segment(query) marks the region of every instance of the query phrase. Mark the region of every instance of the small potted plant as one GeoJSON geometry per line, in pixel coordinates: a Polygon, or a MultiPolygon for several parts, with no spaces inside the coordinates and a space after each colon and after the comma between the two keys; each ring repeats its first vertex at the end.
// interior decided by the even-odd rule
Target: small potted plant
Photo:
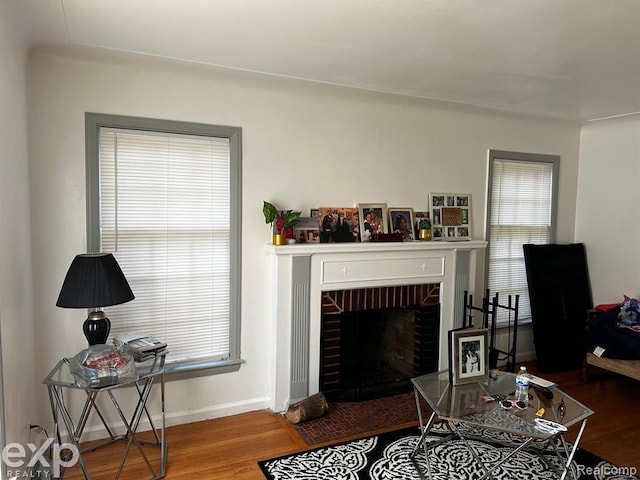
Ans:
{"type": "Polygon", "coordinates": [[[265,218],[265,222],[272,225],[273,240],[272,241],[274,245],[283,245],[287,244],[287,239],[293,239],[293,227],[297,222],[302,212],[290,210],[278,210],[275,206],[268,202],[264,201],[263,208],[263,213],[265,218]]]}
{"type": "Polygon", "coordinates": [[[429,218],[421,218],[418,222],[418,230],[419,234],[418,238],[421,240],[431,240],[431,224],[429,218]]]}

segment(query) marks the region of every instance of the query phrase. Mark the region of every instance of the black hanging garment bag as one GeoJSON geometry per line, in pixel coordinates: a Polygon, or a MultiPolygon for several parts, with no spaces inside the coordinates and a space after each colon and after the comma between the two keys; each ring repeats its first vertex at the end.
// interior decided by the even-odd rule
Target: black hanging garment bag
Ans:
{"type": "Polygon", "coordinates": [[[586,312],[593,307],[584,245],[580,243],[573,244],[523,245],[531,309],[534,341],[537,359],[537,366],[541,371],[551,372],[581,369],[585,355],[585,330],[586,312]]]}

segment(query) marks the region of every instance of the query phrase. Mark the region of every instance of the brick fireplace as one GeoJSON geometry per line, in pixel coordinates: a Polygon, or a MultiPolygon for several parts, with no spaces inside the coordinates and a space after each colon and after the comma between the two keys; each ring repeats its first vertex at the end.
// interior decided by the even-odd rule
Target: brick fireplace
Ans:
{"type": "Polygon", "coordinates": [[[381,307],[383,297],[389,306],[398,299],[409,306],[415,302],[415,293],[424,288],[433,303],[436,297],[439,303],[438,348],[437,369],[448,368],[448,348],[447,331],[461,324],[464,290],[475,294],[483,291],[484,252],[486,241],[452,242],[425,242],[416,241],[396,243],[299,244],[287,246],[266,245],[272,260],[273,307],[270,315],[275,348],[271,370],[270,407],[275,411],[284,411],[290,403],[320,391],[321,349],[321,332],[323,308],[343,308],[346,302],[363,302],[381,307]],[[366,292],[365,299],[356,299],[362,292],[366,292]]]}
{"type": "Polygon", "coordinates": [[[358,401],[407,392],[411,389],[410,378],[438,370],[440,313],[439,294],[439,284],[423,284],[328,291],[322,293],[320,348],[320,389],[329,401],[358,401]]]}

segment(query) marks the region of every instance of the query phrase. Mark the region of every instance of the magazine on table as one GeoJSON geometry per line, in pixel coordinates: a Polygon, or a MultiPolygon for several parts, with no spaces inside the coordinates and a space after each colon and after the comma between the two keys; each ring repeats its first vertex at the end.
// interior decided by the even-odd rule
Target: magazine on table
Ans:
{"type": "Polygon", "coordinates": [[[167,343],[151,336],[139,334],[122,334],[114,337],[114,343],[124,345],[126,350],[133,354],[136,359],[157,353],[165,349],[167,347],[167,343]]]}

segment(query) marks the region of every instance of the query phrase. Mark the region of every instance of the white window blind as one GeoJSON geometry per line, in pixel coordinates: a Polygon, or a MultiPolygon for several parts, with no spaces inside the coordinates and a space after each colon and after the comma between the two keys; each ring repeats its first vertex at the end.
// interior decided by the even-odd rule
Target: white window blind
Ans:
{"type": "MultiPolygon", "coordinates": [[[[552,237],[553,227],[552,223],[554,207],[553,189],[554,175],[554,164],[547,162],[534,162],[493,158],[490,181],[489,215],[488,280],[487,285],[492,295],[499,293],[500,304],[506,305],[508,295],[512,295],[515,302],[515,295],[519,295],[519,320],[531,319],[524,255],[522,245],[527,243],[540,244],[550,243],[552,237]]],[[[499,309],[498,323],[507,322],[509,312],[504,309],[499,309]]]]}
{"type": "Polygon", "coordinates": [[[132,302],[109,308],[113,335],[132,331],[152,335],[167,342],[172,362],[205,358],[216,360],[230,357],[230,152],[228,139],[105,128],[100,128],[99,139],[100,251],[113,252],[127,278],[136,297],[132,302]]]}

